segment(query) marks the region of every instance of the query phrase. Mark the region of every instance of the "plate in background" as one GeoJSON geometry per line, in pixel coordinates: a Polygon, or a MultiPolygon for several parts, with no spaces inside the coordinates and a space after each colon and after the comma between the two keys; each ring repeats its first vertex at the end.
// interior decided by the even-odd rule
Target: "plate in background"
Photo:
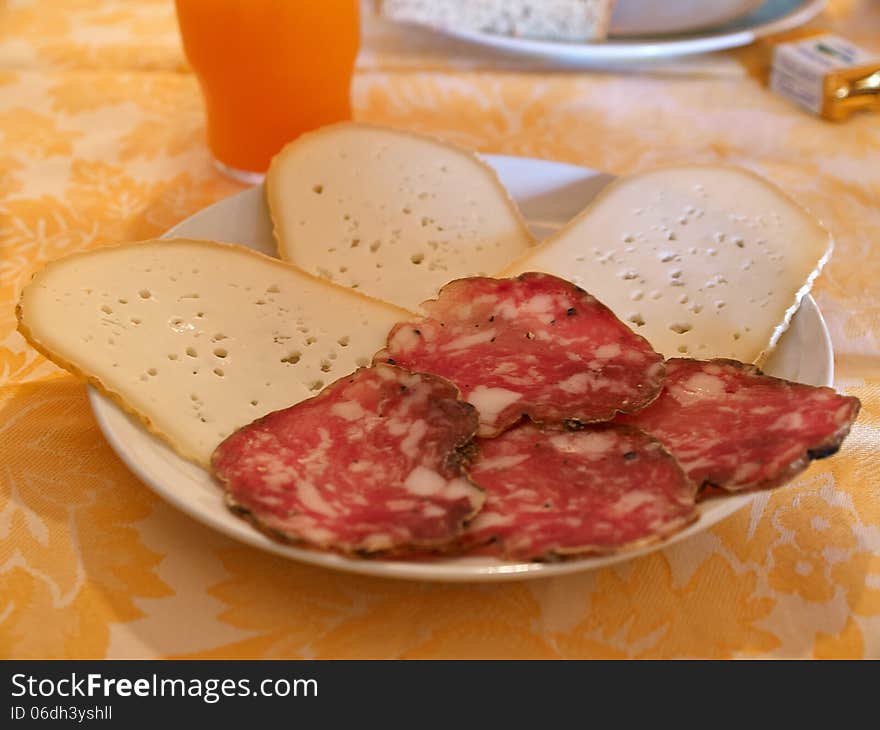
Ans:
{"type": "Polygon", "coordinates": [[[640,36],[690,32],[728,23],[756,10],[761,6],[766,4],[765,0],[676,0],[672,2],[665,0],[615,0],[609,33],[613,37],[640,36]]]}
{"type": "Polygon", "coordinates": [[[824,9],[827,0],[767,0],[759,8],[728,23],[707,28],[694,32],[631,38],[612,36],[600,43],[575,43],[526,39],[482,32],[444,28],[431,28],[437,32],[471,43],[518,55],[530,55],[564,63],[585,65],[640,61],[716,51],[748,45],[763,37],[793,29],[811,20],[824,9]]]}
{"type": "MultiPolygon", "coordinates": [[[[661,549],[712,526],[750,502],[755,495],[736,495],[707,501],[699,505],[699,520],[668,540],[640,550],[599,557],[583,557],[555,563],[510,562],[486,557],[453,558],[426,562],[413,562],[353,558],[274,542],[226,508],[221,489],[205,470],[179,457],[166,444],[143,429],[138,420],[127,415],[109,399],[90,387],[89,398],[101,430],[114,450],[145,484],[191,517],[239,541],[288,558],[328,568],[384,577],[440,581],[493,581],[556,576],[606,566],[661,549]]],[[[525,158],[486,156],[485,160],[494,167],[538,237],[545,236],[575,216],[613,177],[577,166],[525,158]]],[[[277,252],[262,187],[256,187],[214,204],[175,226],[165,235],[239,243],[273,256],[277,252]]],[[[768,373],[814,385],[830,385],[833,377],[833,357],[830,339],[821,314],[810,296],[806,297],[765,368],[768,373]]]]}

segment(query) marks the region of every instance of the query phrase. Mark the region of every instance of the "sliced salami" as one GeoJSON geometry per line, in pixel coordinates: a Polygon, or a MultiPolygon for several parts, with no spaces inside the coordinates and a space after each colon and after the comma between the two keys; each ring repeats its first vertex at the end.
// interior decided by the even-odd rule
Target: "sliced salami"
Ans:
{"type": "Polygon", "coordinates": [[[415,371],[435,373],[456,383],[464,399],[476,407],[480,415],[479,436],[496,435],[526,415],[536,422],[555,426],[567,422],[587,423],[610,420],[616,413],[634,411],[651,402],[660,391],[664,373],[663,361],[646,340],[633,332],[599,301],[571,283],[547,274],[527,273],[513,279],[471,278],[456,280],[444,286],[437,299],[423,304],[429,316],[421,321],[402,323],[391,330],[385,350],[376,355],[375,361],[393,363],[415,371]]]}
{"type": "Polygon", "coordinates": [[[729,360],[702,361],[687,359],[672,359],[667,362],[667,379],[664,391],[654,403],[637,413],[619,417],[618,421],[638,427],[657,438],[676,458],[692,480],[699,484],[716,486],[732,492],[777,486],[792,478],[808,466],[810,460],[829,456],[836,452],[858,414],[860,403],[858,399],[840,395],[830,388],[804,385],[764,375],[756,367],[729,360]]]}
{"type": "Polygon", "coordinates": [[[218,446],[211,459],[215,474],[225,486],[228,504],[275,537],[345,552],[369,553],[411,546],[437,546],[448,542],[460,533],[464,522],[480,509],[484,494],[463,475],[466,448],[478,427],[475,408],[458,400],[455,386],[434,376],[415,374],[387,365],[361,369],[327,387],[318,396],[266,416],[233,434],[218,446]]]}
{"type": "Polygon", "coordinates": [[[672,534],[696,519],[696,487],[657,441],[636,429],[615,424],[592,425],[578,431],[544,431],[531,424],[522,424],[493,439],[480,440],[480,456],[468,469],[471,479],[486,491],[486,504],[467,529],[460,544],[473,549],[491,541],[501,556],[516,559],[542,559],[569,554],[606,553],[643,546],[672,534]]]}

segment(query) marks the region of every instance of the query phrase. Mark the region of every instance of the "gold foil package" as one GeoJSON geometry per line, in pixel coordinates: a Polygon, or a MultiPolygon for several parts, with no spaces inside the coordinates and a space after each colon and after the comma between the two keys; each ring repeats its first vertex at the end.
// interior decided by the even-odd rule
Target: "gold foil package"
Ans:
{"type": "Polygon", "coordinates": [[[772,91],[795,102],[802,107],[824,118],[834,121],[843,121],[854,111],[868,109],[880,110],[880,56],[869,52],[838,36],[825,33],[776,44],[773,49],[769,86],[772,91]]]}

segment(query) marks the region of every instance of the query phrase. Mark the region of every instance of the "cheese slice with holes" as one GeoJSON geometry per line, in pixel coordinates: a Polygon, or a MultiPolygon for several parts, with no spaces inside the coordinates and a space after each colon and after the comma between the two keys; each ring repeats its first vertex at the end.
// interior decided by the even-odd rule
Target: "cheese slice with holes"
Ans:
{"type": "Polygon", "coordinates": [[[770,183],[749,172],[732,167],[688,166],[655,170],[615,181],[586,209],[556,234],[505,269],[504,276],[535,270],[565,276],[598,298],[668,358],[683,355],[698,358],[726,357],[759,364],[775,344],[832,251],[830,234],[813,218],[770,183]]]}
{"type": "Polygon", "coordinates": [[[312,273],[399,306],[416,309],[421,302],[434,297],[441,286],[451,280],[472,275],[491,275],[534,244],[522,217],[492,169],[473,154],[424,136],[354,123],[342,123],[300,137],[275,157],[266,177],[266,190],[280,256],[312,273]]]}
{"type": "Polygon", "coordinates": [[[19,329],[36,348],[59,365],[88,379],[170,444],[184,457],[206,466],[215,447],[233,431],[263,415],[314,395],[325,385],[368,363],[394,323],[412,314],[322,281],[281,262],[236,245],[178,239],[129,244],[76,254],[49,264],[24,289],[18,307],[19,329]]]}

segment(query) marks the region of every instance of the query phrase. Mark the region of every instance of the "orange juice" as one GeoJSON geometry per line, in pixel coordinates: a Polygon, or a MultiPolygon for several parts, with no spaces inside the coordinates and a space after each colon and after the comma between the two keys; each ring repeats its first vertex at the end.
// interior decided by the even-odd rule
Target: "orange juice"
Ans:
{"type": "Polygon", "coordinates": [[[302,133],[322,125],[351,118],[350,85],[359,42],[358,0],[175,0],[184,50],[200,82],[206,106],[208,144],[217,162],[238,171],[264,173],[272,156],[286,143],[302,133]]]}

